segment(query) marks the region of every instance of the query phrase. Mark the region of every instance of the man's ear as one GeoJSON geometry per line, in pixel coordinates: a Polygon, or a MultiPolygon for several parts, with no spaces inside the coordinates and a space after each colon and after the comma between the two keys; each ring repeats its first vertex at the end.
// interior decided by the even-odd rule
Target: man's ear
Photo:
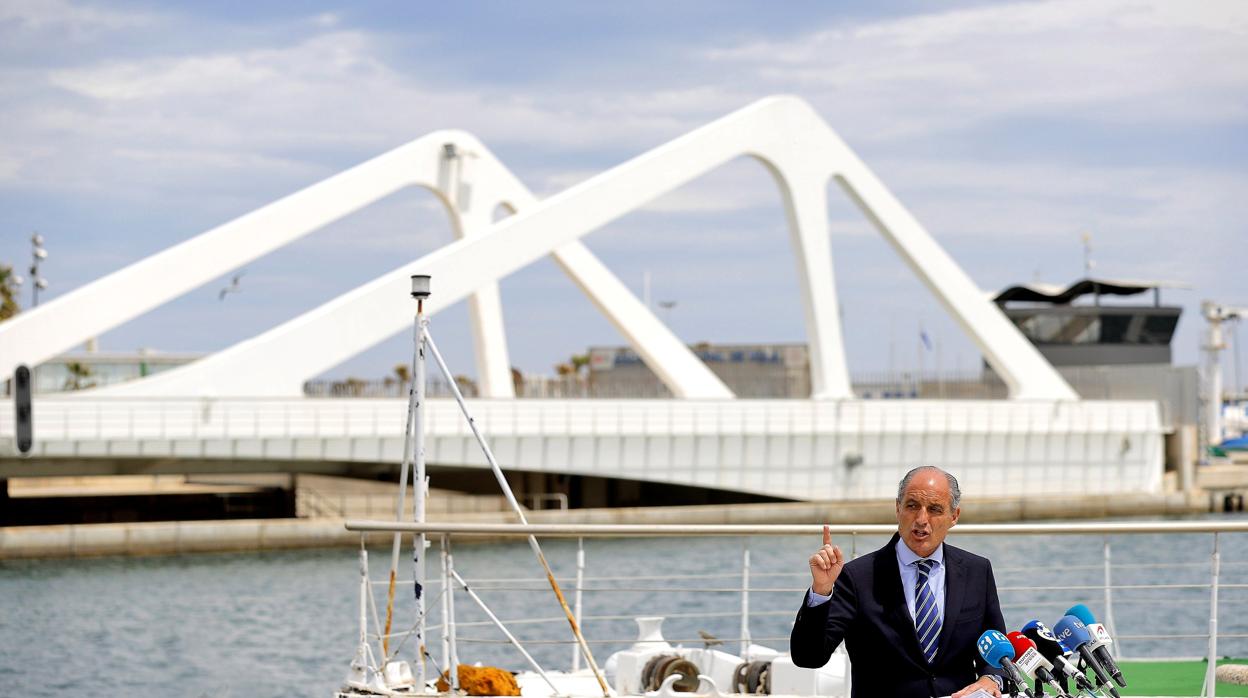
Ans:
{"type": "Polygon", "coordinates": [[[952,516],[952,521],[951,525],[957,525],[960,515],[960,506],[954,509],[952,516]]]}

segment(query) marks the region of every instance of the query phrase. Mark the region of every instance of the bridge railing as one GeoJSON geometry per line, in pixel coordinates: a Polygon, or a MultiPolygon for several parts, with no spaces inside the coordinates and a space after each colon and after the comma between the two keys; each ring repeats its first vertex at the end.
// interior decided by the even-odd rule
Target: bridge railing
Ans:
{"type": "MultiPolygon", "coordinates": [[[[497,435],[553,428],[561,432],[617,434],[658,429],[673,435],[691,430],[708,434],[730,429],[731,433],[832,431],[929,433],[982,432],[1039,435],[1054,433],[1127,434],[1159,431],[1156,406],[1144,401],[1091,402],[1003,401],[768,400],[480,400],[473,403],[481,422],[497,435]]],[[[37,399],[33,407],[36,439],[210,438],[321,435],[402,435],[406,399],[367,400],[264,397],[81,397],[37,399]]],[[[429,403],[428,427],[450,433],[468,433],[453,402],[435,399],[429,403]]],[[[0,401],[0,437],[12,436],[13,403],[0,401]]]]}
{"type": "MultiPolygon", "coordinates": [[[[675,644],[721,643],[746,655],[751,643],[767,643],[783,649],[796,601],[809,581],[803,557],[817,546],[822,527],[809,525],[608,525],[404,523],[348,520],[347,529],[361,533],[382,531],[423,532],[449,552],[452,540],[500,543],[524,536],[576,540],[575,568],[558,573],[591,645],[622,650],[636,639],[627,621],[642,615],[664,615],[680,627],[667,638],[675,644]],[[650,544],[654,557],[646,567],[621,570],[627,555],[613,554],[599,539],[675,539],[688,556],[697,550],[719,551],[719,565],[690,565],[650,544]],[[782,537],[801,537],[783,569],[759,569],[760,557],[775,554],[782,537]],[[712,637],[690,629],[726,617],[737,632],[712,637]],[[594,574],[587,570],[585,543],[592,540],[605,568],[594,574]],[[711,538],[741,538],[740,546],[712,547],[711,538]],[[582,612],[581,595],[595,596],[594,612],[582,612]],[[736,597],[735,608],[725,608],[724,599],[736,597]],[[661,605],[666,599],[675,607],[668,613],[661,605]]],[[[1049,621],[1077,602],[1098,610],[1114,641],[1113,650],[1118,658],[1176,657],[1176,646],[1200,642],[1211,671],[1229,644],[1242,655],[1248,644],[1248,625],[1239,613],[1219,613],[1219,605],[1237,611],[1248,603],[1248,559],[1248,521],[1209,520],[1174,522],[958,525],[951,535],[954,543],[986,553],[992,558],[1006,623],[1020,624],[1031,617],[1049,621]],[[986,546],[972,545],[965,537],[986,538],[986,546]]],[[[567,623],[561,615],[536,616],[529,612],[502,620],[507,627],[550,630],[529,633],[534,656],[552,658],[551,650],[574,642],[553,634],[567,623]]],[[[524,578],[514,574],[467,577],[464,582],[485,598],[548,590],[541,577],[524,578]]],[[[832,534],[850,557],[859,557],[897,529],[891,525],[833,525],[832,534]]],[[[474,632],[495,624],[487,619],[430,626],[429,632],[441,632],[446,653],[452,640],[481,648],[509,642],[474,632]]],[[[451,555],[440,579],[430,579],[433,615],[442,599],[453,610],[458,586],[450,580],[455,558],[451,555]]],[[[577,667],[576,647],[569,650],[577,667]]]]}
{"type": "MultiPolygon", "coordinates": [[[[1160,492],[1162,485],[1164,439],[1155,402],[859,400],[481,400],[473,402],[473,413],[503,463],[526,469],[730,489],[791,499],[854,499],[888,497],[898,478],[916,462],[958,463],[965,484],[982,496],[1065,495],[1160,492]]],[[[82,398],[43,398],[34,402],[34,458],[72,460],[64,465],[89,473],[88,459],[108,459],[115,467],[134,468],[139,459],[193,460],[231,467],[262,461],[293,468],[297,463],[395,463],[401,459],[407,401],[400,399],[218,398],[82,398]]],[[[430,399],[424,424],[429,457],[448,467],[480,467],[481,457],[455,402],[430,399]]],[[[0,470],[17,467],[11,402],[0,402],[0,470]]]]}
{"type": "MultiPolygon", "coordinates": [[[[33,407],[36,441],[47,440],[225,439],[310,436],[351,434],[385,436],[402,433],[406,400],[320,400],[301,398],[235,397],[76,397],[37,399],[33,407]]],[[[12,404],[0,402],[0,440],[13,434],[12,404]]]]}

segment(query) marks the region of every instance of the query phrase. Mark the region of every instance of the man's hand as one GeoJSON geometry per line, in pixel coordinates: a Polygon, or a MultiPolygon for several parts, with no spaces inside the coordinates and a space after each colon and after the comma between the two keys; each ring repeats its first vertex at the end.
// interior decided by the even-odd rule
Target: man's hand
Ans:
{"type": "Polygon", "coordinates": [[[989,676],[984,676],[975,682],[953,694],[950,698],[961,698],[975,692],[977,689],[982,689],[997,698],[1001,698],[1001,693],[995,680],[989,676]]]}
{"type": "Polygon", "coordinates": [[[831,594],[836,580],[844,566],[844,556],[839,548],[831,544],[830,528],[824,524],[823,531],[823,546],[808,560],[812,578],[811,588],[815,593],[826,596],[831,594]]]}

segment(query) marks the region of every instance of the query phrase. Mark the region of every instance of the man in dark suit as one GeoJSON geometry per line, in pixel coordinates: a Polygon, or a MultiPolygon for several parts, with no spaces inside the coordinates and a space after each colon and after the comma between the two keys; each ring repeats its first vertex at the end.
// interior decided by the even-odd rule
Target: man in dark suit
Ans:
{"type": "Polygon", "coordinates": [[[851,660],[852,698],[924,698],[950,696],[960,698],[981,689],[1000,697],[1001,681],[977,654],[976,641],[986,629],[1006,631],[989,560],[944,543],[945,536],[960,516],[960,491],[955,477],[931,466],[912,469],[900,482],[896,505],[898,531],[884,547],[847,563],[839,547],[832,546],[829,530],[825,525],[823,546],[809,560],[812,582],[792,629],[790,649],[795,665],[813,668],[823,666],[844,639],[851,660]]]}

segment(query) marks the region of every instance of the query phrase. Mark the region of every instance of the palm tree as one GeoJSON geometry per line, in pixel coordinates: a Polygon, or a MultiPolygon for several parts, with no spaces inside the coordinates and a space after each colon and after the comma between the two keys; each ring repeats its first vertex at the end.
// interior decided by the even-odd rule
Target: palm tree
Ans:
{"type": "Polygon", "coordinates": [[[477,386],[475,381],[466,375],[455,375],[454,379],[461,392],[468,396],[472,397],[477,395],[477,386]]]}
{"type": "Polygon", "coordinates": [[[88,364],[74,361],[66,364],[66,368],[69,374],[64,386],[66,390],[78,390],[86,388],[94,387],[94,382],[84,384],[83,380],[89,377],[94,373],[88,364]]]}
{"type": "Polygon", "coordinates": [[[16,277],[11,266],[0,264],[0,322],[12,317],[20,311],[17,301],[18,291],[16,283],[16,277]]]}

